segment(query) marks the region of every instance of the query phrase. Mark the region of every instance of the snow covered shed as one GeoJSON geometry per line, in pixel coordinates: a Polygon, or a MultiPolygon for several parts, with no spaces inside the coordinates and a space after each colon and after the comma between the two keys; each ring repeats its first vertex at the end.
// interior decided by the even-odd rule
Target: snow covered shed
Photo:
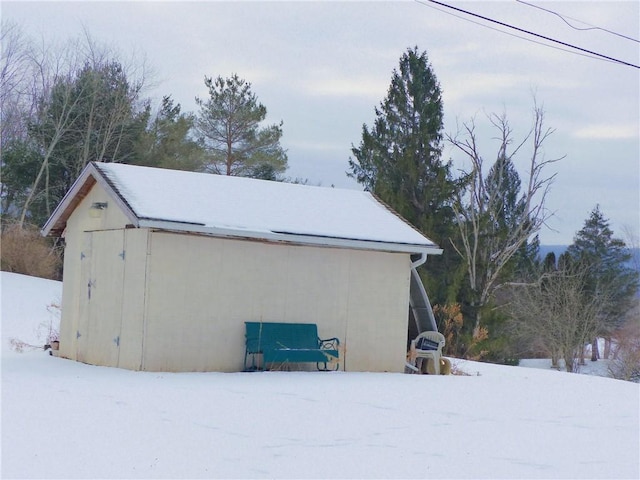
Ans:
{"type": "Polygon", "coordinates": [[[316,323],[321,338],[340,338],[340,368],[349,371],[404,371],[410,298],[419,330],[436,328],[420,311],[430,306],[415,270],[429,255],[442,253],[439,247],[366,192],[108,163],[94,163],[87,166],[42,229],[44,235],[65,237],[65,250],[60,347],[60,356],[92,364],[150,371],[241,371],[244,359],[245,322],[316,323]]]}

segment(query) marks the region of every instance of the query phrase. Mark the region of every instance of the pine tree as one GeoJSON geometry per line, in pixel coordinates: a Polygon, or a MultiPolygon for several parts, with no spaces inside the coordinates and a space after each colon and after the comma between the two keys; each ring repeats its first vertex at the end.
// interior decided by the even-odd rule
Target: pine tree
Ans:
{"type": "MultiPolygon", "coordinates": [[[[349,175],[390,206],[428,237],[442,246],[447,245],[452,234],[453,214],[450,205],[456,186],[452,178],[449,163],[443,163],[441,159],[442,152],[443,106],[440,85],[425,52],[420,53],[416,47],[406,51],[400,59],[398,70],[394,69],[387,96],[375,110],[376,120],[371,128],[363,124],[361,141],[359,147],[352,146],[353,158],[349,159],[349,175]]],[[[455,282],[444,279],[454,272],[456,259],[449,249],[445,249],[445,253],[441,258],[430,260],[428,272],[427,287],[436,301],[446,303],[446,286],[455,282]]]]}
{"type": "Polygon", "coordinates": [[[280,144],[282,133],[282,122],[264,127],[260,125],[265,119],[267,114],[267,108],[258,101],[256,96],[251,90],[251,84],[235,74],[229,78],[218,78],[205,77],[205,84],[209,91],[209,99],[196,98],[196,102],[200,108],[195,125],[209,154],[207,170],[212,173],[252,177],[265,175],[265,171],[280,173],[287,169],[287,154],[280,144]]]}
{"type": "MultiPolygon", "coordinates": [[[[585,282],[585,291],[587,295],[600,295],[605,294],[607,301],[599,320],[600,329],[598,334],[608,337],[611,331],[620,325],[624,320],[623,316],[630,307],[630,303],[638,289],[638,273],[629,267],[632,256],[631,252],[627,249],[624,241],[615,237],[609,225],[609,221],[605,218],[598,205],[591,212],[583,227],[576,235],[573,243],[567,250],[567,254],[573,263],[588,271],[585,282]]],[[[598,356],[597,343],[594,338],[592,353],[592,360],[597,360],[598,356]]]]}

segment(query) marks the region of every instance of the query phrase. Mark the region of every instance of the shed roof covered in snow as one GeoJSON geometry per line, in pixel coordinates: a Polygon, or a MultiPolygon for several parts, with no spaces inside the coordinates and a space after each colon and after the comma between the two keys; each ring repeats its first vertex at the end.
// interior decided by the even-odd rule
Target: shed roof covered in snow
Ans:
{"type": "Polygon", "coordinates": [[[437,254],[441,252],[436,244],[418,231],[368,192],[294,184],[253,179],[110,163],[93,163],[88,165],[44,226],[43,235],[61,235],[72,212],[97,181],[122,209],[135,227],[182,231],[228,237],[253,238],[262,240],[416,253],[437,254]]]}

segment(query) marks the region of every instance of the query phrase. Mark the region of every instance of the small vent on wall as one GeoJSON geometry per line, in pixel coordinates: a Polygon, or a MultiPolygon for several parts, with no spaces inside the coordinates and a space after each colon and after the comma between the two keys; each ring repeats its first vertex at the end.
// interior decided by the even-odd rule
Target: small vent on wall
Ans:
{"type": "Polygon", "coordinates": [[[90,216],[94,218],[97,218],[101,216],[102,209],[103,210],[104,210],[108,207],[108,203],[106,202],[94,202],[90,207],[89,212],[90,216]]]}

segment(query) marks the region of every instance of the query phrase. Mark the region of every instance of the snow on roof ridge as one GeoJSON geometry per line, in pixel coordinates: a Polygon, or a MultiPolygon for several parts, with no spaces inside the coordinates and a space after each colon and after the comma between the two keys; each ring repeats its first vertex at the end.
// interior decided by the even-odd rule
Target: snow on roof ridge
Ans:
{"type": "Polygon", "coordinates": [[[232,175],[224,175],[212,173],[172,169],[157,167],[127,164],[116,162],[93,162],[96,167],[105,173],[109,170],[118,169],[125,171],[128,169],[151,170],[162,172],[171,172],[172,175],[180,175],[198,177],[216,177],[228,182],[249,183],[257,182],[270,185],[274,185],[286,186],[285,188],[319,189],[328,190],[326,189],[339,190],[345,192],[352,192],[355,194],[366,194],[371,195],[369,192],[362,190],[349,189],[336,187],[329,187],[318,185],[312,185],[280,181],[276,181],[247,177],[232,175]]]}
{"type": "Polygon", "coordinates": [[[435,244],[369,192],[271,181],[239,177],[230,177],[212,174],[111,163],[94,164],[105,179],[139,219],[145,219],[243,231],[279,233],[294,235],[414,245],[437,248],[435,244]]]}

